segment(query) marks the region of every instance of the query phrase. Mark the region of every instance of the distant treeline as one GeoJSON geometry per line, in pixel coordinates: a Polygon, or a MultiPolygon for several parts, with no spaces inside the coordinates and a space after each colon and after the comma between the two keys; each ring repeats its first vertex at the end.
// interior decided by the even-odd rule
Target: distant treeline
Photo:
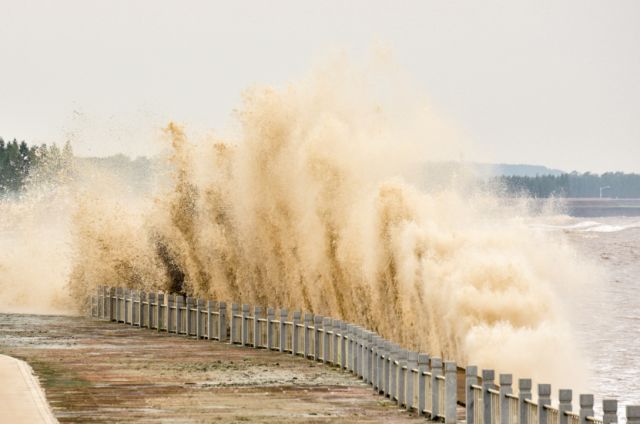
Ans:
{"type": "Polygon", "coordinates": [[[498,182],[504,186],[508,194],[526,194],[538,198],[556,197],[589,198],[599,197],[602,188],[603,197],[612,198],[640,198],[640,174],[628,174],[619,172],[613,173],[596,174],[586,173],[581,174],[574,172],[569,174],[529,176],[503,176],[497,177],[498,182]]]}
{"type": "Polygon", "coordinates": [[[61,149],[54,144],[49,146],[45,144],[29,146],[25,141],[19,142],[15,140],[7,142],[0,137],[0,196],[20,191],[28,182],[46,181],[51,182],[67,177],[71,171],[73,158],[73,153],[69,142],[61,149]]]}

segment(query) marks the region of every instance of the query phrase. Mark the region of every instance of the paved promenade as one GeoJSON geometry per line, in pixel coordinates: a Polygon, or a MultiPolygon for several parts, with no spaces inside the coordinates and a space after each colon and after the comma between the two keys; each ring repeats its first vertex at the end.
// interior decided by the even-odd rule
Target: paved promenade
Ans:
{"type": "MultiPolygon", "coordinates": [[[[194,339],[85,318],[56,316],[12,315],[0,314],[0,352],[26,360],[33,368],[43,387],[54,414],[60,423],[105,422],[134,422],[225,423],[248,422],[271,423],[413,423],[425,421],[397,408],[392,402],[374,394],[371,388],[346,372],[290,355],[194,339]]],[[[0,398],[0,404],[5,405],[4,398],[0,398]]]]}
{"type": "Polygon", "coordinates": [[[2,422],[17,424],[23,424],[57,423],[47,404],[45,397],[38,383],[37,379],[33,376],[31,368],[23,361],[4,355],[0,355],[0,398],[2,422]]]}

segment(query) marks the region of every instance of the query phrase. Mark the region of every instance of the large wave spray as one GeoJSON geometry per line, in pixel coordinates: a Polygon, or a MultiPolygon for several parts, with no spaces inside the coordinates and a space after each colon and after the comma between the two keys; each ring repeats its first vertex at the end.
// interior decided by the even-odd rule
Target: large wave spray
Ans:
{"type": "MultiPolygon", "coordinates": [[[[567,282],[585,279],[580,262],[562,240],[526,225],[519,209],[502,207],[494,197],[454,185],[423,192],[398,177],[410,166],[396,121],[403,116],[385,109],[384,102],[373,98],[366,80],[347,72],[320,73],[280,90],[257,88],[249,91],[238,114],[239,134],[236,138],[191,144],[178,124],[169,125],[165,133],[172,143],[172,177],[170,188],[135,205],[90,188],[76,198],[78,206],[72,219],[74,258],[69,287],[78,300],[99,284],[182,291],[192,295],[305,310],[362,324],[407,347],[454,359],[574,387],[582,372],[563,313],[562,293],[567,282]]],[[[449,147],[434,134],[412,135],[423,139],[435,156],[449,147]]]]}

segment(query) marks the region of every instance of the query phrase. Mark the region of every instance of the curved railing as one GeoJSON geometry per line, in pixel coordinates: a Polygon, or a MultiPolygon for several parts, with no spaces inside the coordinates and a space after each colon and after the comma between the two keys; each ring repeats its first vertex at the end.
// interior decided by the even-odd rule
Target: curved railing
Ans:
{"type": "MultiPolygon", "coordinates": [[[[291,314],[285,309],[264,308],[256,306],[232,304],[229,315],[226,302],[198,299],[163,293],[149,293],[122,288],[99,286],[96,295],[91,296],[91,315],[98,318],[150,329],[250,347],[267,349],[300,356],[349,371],[370,385],[374,391],[391,399],[401,407],[416,411],[423,416],[448,423],[456,423],[458,406],[463,407],[466,424],[609,424],[617,422],[617,400],[603,400],[603,418],[594,418],[594,395],[584,394],[579,395],[579,412],[572,412],[572,390],[559,390],[558,407],[551,406],[551,385],[539,383],[537,403],[532,400],[532,379],[518,379],[518,396],[512,393],[512,375],[500,374],[499,385],[494,384],[495,374],[493,370],[483,370],[480,378],[476,366],[467,366],[461,376],[455,362],[403,349],[399,345],[384,339],[374,332],[344,321],[296,311],[291,314]],[[459,399],[458,390],[465,394],[459,399]]],[[[626,406],[627,424],[640,424],[640,406],[626,406]]]]}

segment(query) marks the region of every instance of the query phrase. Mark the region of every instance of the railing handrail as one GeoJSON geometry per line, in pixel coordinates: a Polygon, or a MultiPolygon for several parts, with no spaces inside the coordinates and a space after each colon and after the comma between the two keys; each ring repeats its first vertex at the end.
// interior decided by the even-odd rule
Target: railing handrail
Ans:
{"type": "Polygon", "coordinates": [[[611,424],[618,404],[610,401],[603,409],[607,418],[599,419],[594,416],[592,395],[580,395],[580,413],[571,412],[571,391],[560,391],[560,407],[551,406],[550,385],[538,385],[538,403],[531,398],[531,379],[521,379],[518,384],[519,394],[511,393],[511,374],[500,374],[500,385],[494,383],[494,370],[483,370],[481,380],[474,365],[459,369],[454,362],[443,362],[439,359],[408,351],[370,331],[359,326],[331,318],[297,311],[293,313],[293,320],[288,322],[289,311],[282,309],[257,307],[252,309],[249,305],[201,299],[166,293],[147,293],[128,289],[99,286],[97,295],[90,298],[92,316],[152,329],[253,347],[277,350],[339,367],[352,373],[371,385],[377,393],[383,394],[402,406],[436,418],[444,418],[447,424],[456,423],[456,407],[458,403],[466,408],[467,424],[580,424],[586,423],[611,424]],[[467,398],[458,400],[457,391],[464,389],[467,398]],[[464,385],[457,373],[462,370],[465,375],[464,385]]]}

